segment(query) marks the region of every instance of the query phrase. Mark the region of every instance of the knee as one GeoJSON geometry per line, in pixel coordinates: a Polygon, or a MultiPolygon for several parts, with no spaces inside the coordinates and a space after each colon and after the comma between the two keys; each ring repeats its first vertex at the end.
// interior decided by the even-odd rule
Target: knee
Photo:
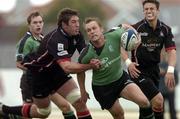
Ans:
{"type": "Polygon", "coordinates": [[[120,112],[112,113],[112,115],[114,118],[115,119],[124,119],[125,118],[124,115],[124,111],[122,109],[120,112]]]}
{"type": "Polygon", "coordinates": [[[42,117],[40,118],[46,118],[50,115],[51,111],[51,105],[47,106],[49,107],[43,108],[37,108],[37,110],[38,114],[42,117]]]}
{"type": "Polygon", "coordinates": [[[145,108],[150,107],[150,103],[148,99],[146,98],[144,98],[141,102],[139,106],[142,108],[145,108]]]}
{"type": "Polygon", "coordinates": [[[69,103],[65,103],[67,104],[64,104],[59,107],[62,111],[64,113],[71,111],[72,111],[71,107],[69,103]]]}
{"type": "Polygon", "coordinates": [[[72,104],[78,101],[81,97],[80,90],[79,89],[75,89],[71,91],[66,97],[67,100],[72,104]]]}
{"type": "Polygon", "coordinates": [[[160,94],[159,94],[153,98],[152,101],[152,107],[153,111],[158,112],[164,111],[163,110],[163,104],[164,100],[162,95],[160,94]]]}

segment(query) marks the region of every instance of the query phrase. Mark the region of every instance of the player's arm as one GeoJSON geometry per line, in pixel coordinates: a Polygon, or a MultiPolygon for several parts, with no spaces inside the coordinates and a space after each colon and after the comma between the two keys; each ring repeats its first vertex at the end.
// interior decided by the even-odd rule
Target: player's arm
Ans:
{"type": "Polygon", "coordinates": [[[175,86],[174,71],[176,63],[176,50],[174,49],[170,50],[167,50],[168,58],[168,67],[167,72],[165,76],[165,83],[169,90],[173,90],[175,86]]]}
{"type": "Polygon", "coordinates": [[[93,68],[93,66],[89,64],[81,64],[74,62],[69,61],[71,60],[61,60],[61,59],[57,61],[58,63],[65,72],[70,73],[76,73],[88,70],[89,69],[93,68]]]}
{"type": "Polygon", "coordinates": [[[133,62],[129,59],[128,52],[124,50],[125,49],[121,47],[121,55],[123,60],[125,64],[128,69],[129,73],[132,78],[137,78],[141,72],[136,68],[136,66],[140,65],[135,62],[133,62]]]}
{"type": "Polygon", "coordinates": [[[79,72],[81,73],[77,73],[77,78],[80,89],[81,95],[81,100],[86,103],[88,98],[89,98],[89,95],[86,90],[85,85],[85,72],[79,72]]]}
{"type": "Polygon", "coordinates": [[[71,62],[69,58],[69,60],[64,60],[61,59],[57,60],[57,62],[65,72],[70,73],[77,73],[85,71],[91,69],[98,69],[100,66],[100,61],[98,60],[93,60],[89,62],[91,63],[87,64],[82,64],[74,62],[71,62]]]}
{"type": "Polygon", "coordinates": [[[16,67],[23,70],[27,70],[27,68],[22,65],[21,62],[17,61],[16,62],[16,67]]]}

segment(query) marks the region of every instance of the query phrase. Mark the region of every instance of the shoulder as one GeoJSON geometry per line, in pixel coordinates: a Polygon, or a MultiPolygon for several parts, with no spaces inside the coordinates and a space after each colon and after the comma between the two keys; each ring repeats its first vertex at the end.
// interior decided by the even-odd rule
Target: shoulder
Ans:
{"type": "Polygon", "coordinates": [[[55,29],[53,30],[46,35],[45,36],[43,40],[41,41],[43,42],[48,44],[48,45],[52,43],[55,43],[63,41],[64,39],[63,35],[57,30],[59,29],[55,29]]]}
{"type": "Polygon", "coordinates": [[[137,30],[144,27],[145,23],[146,23],[144,19],[142,20],[141,20],[134,24],[132,26],[137,30]]]}
{"type": "Polygon", "coordinates": [[[25,43],[26,45],[31,39],[32,41],[32,36],[30,32],[26,32],[26,34],[21,38],[17,44],[19,47],[24,47],[25,43]]]}
{"type": "Polygon", "coordinates": [[[170,32],[171,32],[171,27],[164,23],[165,22],[160,21],[161,28],[165,30],[167,33],[170,32]]]}

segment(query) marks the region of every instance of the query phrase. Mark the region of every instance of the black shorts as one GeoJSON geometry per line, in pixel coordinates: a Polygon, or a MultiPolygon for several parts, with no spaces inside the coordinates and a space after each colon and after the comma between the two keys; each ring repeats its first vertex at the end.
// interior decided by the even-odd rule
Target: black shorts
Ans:
{"type": "Polygon", "coordinates": [[[66,82],[70,79],[72,79],[72,77],[68,74],[66,74],[58,65],[54,65],[49,68],[39,71],[34,71],[28,70],[27,72],[27,76],[29,80],[32,80],[32,86],[33,90],[32,88],[33,97],[38,98],[43,98],[48,96],[53,93],[58,89],[66,82]]]}
{"type": "Polygon", "coordinates": [[[33,102],[32,97],[32,80],[27,80],[27,76],[26,73],[22,73],[24,74],[21,76],[20,89],[21,87],[22,98],[24,102],[31,103],[33,102]]]}
{"type": "Polygon", "coordinates": [[[107,85],[101,86],[92,85],[93,92],[96,99],[100,104],[102,109],[110,109],[113,105],[116,100],[120,97],[120,93],[124,88],[125,87],[130,83],[134,82],[132,80],[131,81],[129,76],[124,70],[122,77],[118,80],[107,85]]]}
{"type": "Polygon", "coordinates": [[[159,68],[157,67],[152,67],[148,69],[140,69],[141,73],[139,77],[137,79],[133,79],[134,82],[140,87],[142,91],[146,96],[149,100],[150,100],[159,93],[159,87],[158,89],[159,83],[159,68]]]}

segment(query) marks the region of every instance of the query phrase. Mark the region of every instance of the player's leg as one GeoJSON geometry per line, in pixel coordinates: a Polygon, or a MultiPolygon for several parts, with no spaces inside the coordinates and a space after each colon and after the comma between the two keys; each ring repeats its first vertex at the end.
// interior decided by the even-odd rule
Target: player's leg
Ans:
{"type": "Polygon", "coordinates": [[[154,113],[156,119],[163,119],[163,109],[164,103],[163,105],[164,100],[162,95],[160,92],[155,96],[151,99],[151,101],[152,109],[154,113]]]}
{"type": "Polygon", "coordinates": [[[127,85],[122,91],[120,95],[126,99],[134,102],[139,105],[140,108],[144,110],[145,114],[144,112],[141,116],[144,118],[142,119],[154,119],[154,117],[153,113],[148,111],[148,108],[150,108],[150,103],[139,87],[134,83],[131,83],[127,85]]]}
{"type": "Polygon", "coordinates": [[[46,98],[36,99],[34,99],[35,101],[35,104],[25,104],[20,106],[9,106],[2,104],[1,103],[0,110],[1,114],[16,115],[23,117],[32,118],[47,118],[50,113],[51,110],[49,98],[47,96],[46,98]],[[37,104],[38,104],[38,108],[37,105],[34,105],[37,104]]]}
{"type": "Polygon", "coordinates": [[[142,116],[141,116],[144,112],[148,111],[149,113],[153,112],[154,113],[155,119],[163,119],[163,101],[164,103],[163,97],[159,91],[157,87],[154,83],[150,78],[142,78],[142,77],[138,79],[133,80],[136,82],[136,83],[141,89],[148,99],[150,100],[151,104],[152,107],[146,110],[145,110],[141,108],[140,111],[140,119],[141,119],[142,116]]]}
{"type": "MultiPolygon", "coordinates": [[[[141,115],[144,119],[148,118],[146,119],[153,119],[154,117],[152,110],[150,113],[148,110],[150,107],[151,109],[150,104],[147,98],[143,93],[139,87],[137,86],[139,85],[137,85],[131,81],[129,75],[125,72],[124,72],[121,78],[121,81],[122,79],[124,85],[123,86],[122,85],[123,89],[120,94],[121,96],[138,104],[140,108],[144,110],[145,113],[143,113],[141,114],[140,112],[140,117],[141,115]]],[[[138,84],[138,81],[140,80],[136,79],[132,80],[138,84]]]]}
{"type": "Polygon", "coordinates": [[[76,119],[76,117],[72,108],[71,107],[70,103],[65,99],[63,98],[65,97],[63,97],[57,93],[55,93],[51,95],[51,101],[55,104],[56,104],[57,107],[61,110],[64,117],[64,119],[76,119]]]}
{"type": "Polygon", "coordinates": [[[124,119],[124,111],[120,104],[118,98],[110,109],[107,110],[110,112],[114,119],[124,119]]]}
{"type": "Polygon", "coordinates": [[[66,81],[66,83],[65,83],[56,91],[64,97],[72,104],[76,111],[78,119],[90,119],[92,118],[90,113],[86,105],[87,104],[82,103],[82,101],[80,101],[80,97],[81,97],[80,91],[77,85],[73,79],[69,79],[71,80],[66,81]]]}
{"type": "MultiPolygon", "coordinates": [[[[32,80],[28,80],[27,77],[26,73],[24,71],[22,77],[21,75],[21,80],[20,85],[22,97],[23,104],[32,104],[33,103],[32,94],[32,80]]],[[[25,119],[31,119],[29,118],[22,118],[25,119]]]]}

